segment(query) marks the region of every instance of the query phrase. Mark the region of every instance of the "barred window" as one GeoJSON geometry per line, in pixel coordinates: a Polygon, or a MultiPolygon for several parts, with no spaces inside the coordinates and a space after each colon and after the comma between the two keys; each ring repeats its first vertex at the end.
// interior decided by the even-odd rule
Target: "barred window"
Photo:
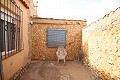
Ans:
{"type": "Polygon", "coordinates": [[[4,51],[3,44],[3,40],[4,42],[3,37],[3,26],[2,28],[3,24],[3,20],[0,20],[0,41],[1,45],[0,43],[0,48],[2,52],[4,51]]]}
{"type": "Polygon", "coordinates": [[[49,47],[53,47],[64,46],[65,48],[66,44],[66,29],[61,29],[49,28],[48,31],[47,35],[48,39],[47,38],[48,42],[47,40],[47,46],[49,47]]]}
{"type": "Polygon", "coordinates": [[[15,0],[0,0],[0,52],[2,55],[1,54],[2,59],[4,59],[10,56],[11,56],[16,53],[21,52],[19,51],[23,50],[23,36],[22,32],[23,32],[22,30],[23,26],[23,12],[17,5],[14,1],[15,0]]]}

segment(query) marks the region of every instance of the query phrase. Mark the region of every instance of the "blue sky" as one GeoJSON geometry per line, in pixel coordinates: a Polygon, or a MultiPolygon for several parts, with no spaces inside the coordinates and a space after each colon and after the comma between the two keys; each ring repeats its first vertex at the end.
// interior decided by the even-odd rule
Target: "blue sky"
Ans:
{"type": "MultiPolygon", "coordinates": [[[[89,24],[94,21],[98,19],[111,11],[116,9],[116,8],[120,6],[120,0],[38,0],[38,8],[37,12],[39,17],[48,18],[64,19],[73,19],[82,20],[86,19],[88,23],[89,24]]],[[[34,0],[35,3],[36,0],[34,0]]]]}

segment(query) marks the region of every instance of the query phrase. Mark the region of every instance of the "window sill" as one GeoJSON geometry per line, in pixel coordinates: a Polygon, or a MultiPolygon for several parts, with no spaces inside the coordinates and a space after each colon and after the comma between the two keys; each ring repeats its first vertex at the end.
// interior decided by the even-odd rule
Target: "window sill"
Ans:
{"type": "Polygon", "coordinates": [[[22,51],[23,49],[19,51],[14,50],[4,53],[6,52],[2,52],[2,60],[4,60],[18,53],[22,51]]]}

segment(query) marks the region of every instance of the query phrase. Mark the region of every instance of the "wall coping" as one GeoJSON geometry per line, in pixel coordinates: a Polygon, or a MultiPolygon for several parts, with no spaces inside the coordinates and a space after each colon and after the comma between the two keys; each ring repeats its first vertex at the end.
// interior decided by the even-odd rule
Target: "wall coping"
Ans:
{"type": "Polygon", "coordinates": [[[88,21],[84,20],[73,20],[61,19],[47,18],[33,17],[31,18],[32,22],[32,23],[36,23],[40,24],[38,23],[49,24],[66,24],[75,25],[79,25],[83,22],[87,23],[86,22],[88,21]]]}

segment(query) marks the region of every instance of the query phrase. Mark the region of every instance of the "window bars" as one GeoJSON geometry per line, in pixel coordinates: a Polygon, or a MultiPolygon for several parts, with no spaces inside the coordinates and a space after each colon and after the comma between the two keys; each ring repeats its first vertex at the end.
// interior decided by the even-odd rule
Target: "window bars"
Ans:
{"type": "Polygon", "coordinates": [[[2,54],[1,57],[3,59],[4,59],[11,56],[16,53],[21,52],[19,51],[23,50],[23,33],[22,35],[23,31],[23,11],[19,8],[21,7],[18,7],[14,0],[0,0],[0,53],[2,54]]]}

